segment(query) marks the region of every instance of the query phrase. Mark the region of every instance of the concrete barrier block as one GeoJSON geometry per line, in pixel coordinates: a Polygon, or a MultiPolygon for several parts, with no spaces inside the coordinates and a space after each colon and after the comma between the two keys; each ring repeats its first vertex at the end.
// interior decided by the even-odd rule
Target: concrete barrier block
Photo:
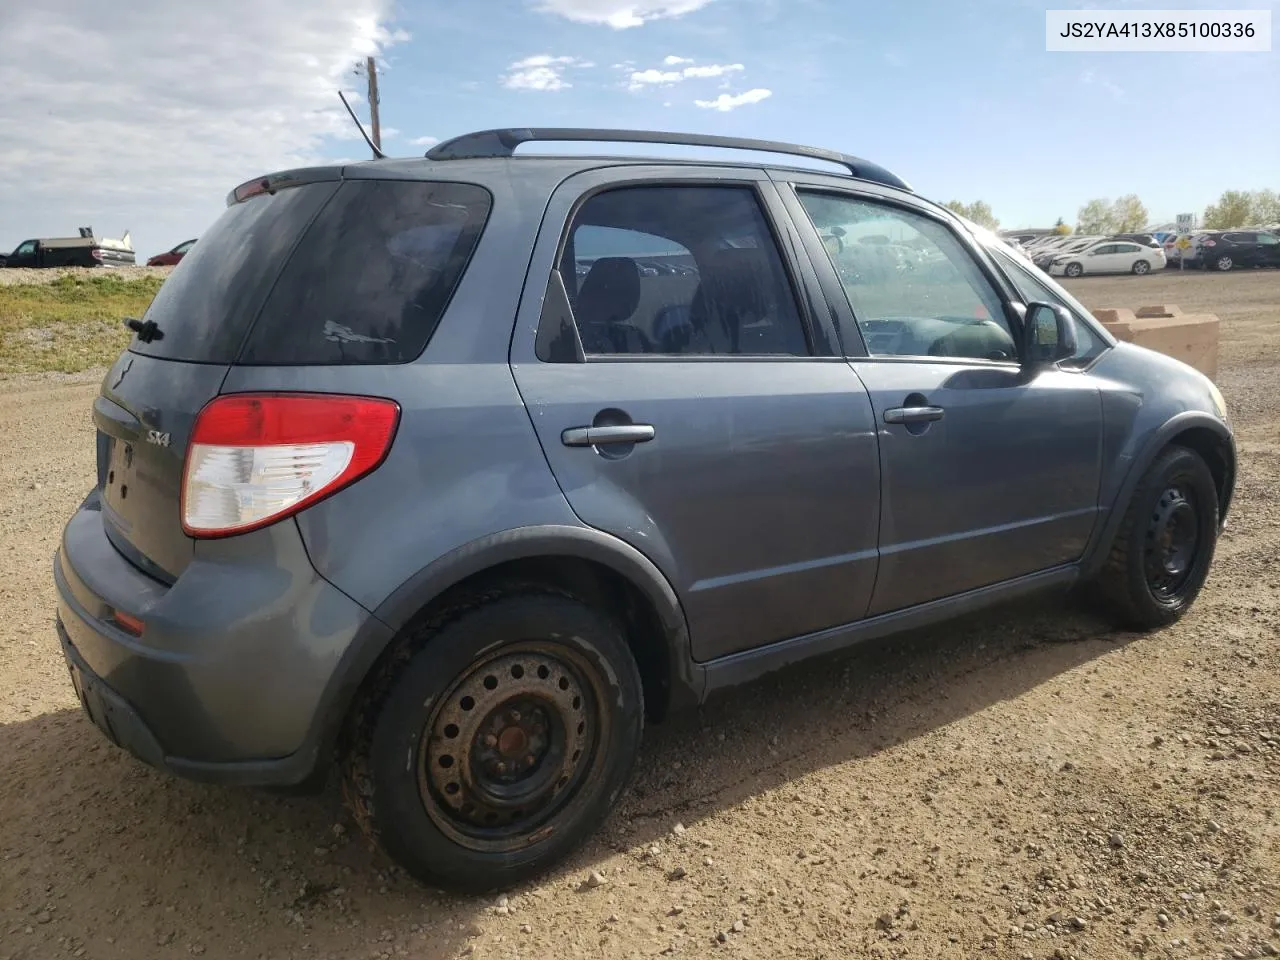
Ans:
{"type": "Polygon", "coordinates": [[[1172,317],[1182,316],[1182,313],[1179,306],[1175,304],[1158,304],[1156,305],[1147,305],[1139,307],[1136,312],[1137,318],[1149,318],[1172,317]]]}
{"type": "Polygon", "coordinates": [[[1209,314],[1191,315],[1155,316],[1142,317],[1140,310],[1137,318],[1106,322],[1102,324],[1119,340],[1134,343],[1178,359],[1199,370],[1213,380],[1218,375],[1220,318],[1209,314]]]}
{"type": "Polygon", "coordinates": [[[1100,322],[1105,324],[1114,323],[1130,322],[1136,319],[1134,311],[1126,308],[1101,308],[1093,311],[1093,316],[1100,322]]]}

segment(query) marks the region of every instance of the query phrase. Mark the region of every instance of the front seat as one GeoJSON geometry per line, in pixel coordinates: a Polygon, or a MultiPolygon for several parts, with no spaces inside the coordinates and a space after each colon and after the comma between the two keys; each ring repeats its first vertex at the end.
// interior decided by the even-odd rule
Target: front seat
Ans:
{"type": "Polygon", "coordinates": [[[609,257],[596,260],[582,282],[573,308],[585,354],[628,354],[653,352],[652,344],[640,330],[628,322],[639,306],[641,295],[640,273],[635,261],[626,257],[609,257]]]}

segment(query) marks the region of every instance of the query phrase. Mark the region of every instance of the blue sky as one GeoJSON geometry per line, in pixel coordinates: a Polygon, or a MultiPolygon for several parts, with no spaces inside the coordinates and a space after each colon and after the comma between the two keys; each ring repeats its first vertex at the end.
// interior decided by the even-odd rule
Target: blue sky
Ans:
{"type": "MultiPolygon", "coordinates": [[[[836,0],[715,0],[679,17],[656,19],[626,30],[577,21],[518,2],[467,6],[405,0],[396,20],[413,38],[389,49],[381,99],[384,123],[410,136],[446,137],[472,129],[510,125],[616,125],[753,136],[833,147],[886,164],[927,197],[988,201],[1007,228],[1069,219],[1088,198],[1138,193],[1155,219],[1170,219],[1181,211],[1201,211],[1225,189],[1280,188],[1280,54],[1069,54],[1044,51],[1044,10],[1053,4],[1008,0],[918,0],[873,4],[836,0]],[[593,62],[594,67],[562,66],[560,90],[513,90],[502,83],[512,63],[539,55],[593,62]],[[627,90],[630,73],[738,63],[742,68],[715,78],[689,78],[627,90]],[[752,90],[769,90],[768,98],[725,111],[695,105],[752,90]],[[666,58],[688,58],[690,64],[664,65],[666,58]]],[[[581,1],[566,8],[622,8],[627,5],[581,1]]],[[[394,137],[386,146],[405,153],[411,145],[394,137]]],[[[1230,9],[1268,5],[1233,0],[1230,9]]],[[[1172,8],[1168,0],[1131,8],[1172,8]]],[[[1211,9],[1200,0],[1187,9],[1211,9]]]]}
{"type": "MultiPolygon", "coordinates": [[[[840,149],[880,162],[935,200],[986,200],[1007,228],[1075,219],[1079,207],[1092,198],[1138,193],[1156,222],[1202,209],[1227,189],[1280,188],[1280,54],[1082,54],[1045,52],[1045,10],[1065,0],[475,0],[221,0],[216,4],[131,0],[102,18],[100,0],[61,0],[57,4],[9,3],[0,15],[6,55],[0,59],[0,170],[0,250],[29,237],[73,235],[84,224],[109,237],[129,229],[143,257],[199,235],[220,212],[228,189],[267,170],[367,156],[334,91],[362,89],[351,67],[371,53],[381,57],[384,146],[393,156],[422,153],[420,139],[498,126],[561,125],[657,128],[788,140],[840,149]]],[[[1104,0],[1125,9],[1212,9],[1215,0],[1104,0]]],[[[1231,0],[1217,9],[1249,7],[1277,12],[1280,0],[1231,0]]]]}
{"type": "MultiPolygon", "coordinates": [[[[833,147],[881,162],[933,199],[986,199],[1006,226],[1073,220],[1078,207],[1093,197],[1138,193],[1155,219],[1202,208],[1226,189],[1280,188],[1280,54],[1075,54],[1044,51],[1045,9],[1064,5],[1020,0],[861,2],[843,0],[712,0],[684,14],[625,29],[573,20],[528,3],[491,1],[469,5],[403,0],[395,20],[413,39],[389,48],[382,92],[383,123],[409,136],[446,136],[491,126],[550,125],[650,127],[781,139],[833,147]],[[503,84],[511,64],[534,56],[574,58],[575,64],[556,65],[564,89],[511,89],[503,84]],[[742,70],[628,90],[630,73],[741,64],[742,70]],[[769,90],[769,97],[725,112],[695,105],[753,90],[769,90]],[[667,57],[688,58],[689,64],[666,65],[667,57]]],[[[571,10],[626,9],[626,4],[569,0],[557,6],[571,10]]],[[[392,137],[387,147],[406,153],[412,145],[392,137]]],[[[1129,7],[1174,8],[1168,1],[1129,7]]],[[[1230,8],[1269,6],[1233,0],[1230,8]]],[[[1214,6],[1199,0],[1188,9],[1214,6]]]]}

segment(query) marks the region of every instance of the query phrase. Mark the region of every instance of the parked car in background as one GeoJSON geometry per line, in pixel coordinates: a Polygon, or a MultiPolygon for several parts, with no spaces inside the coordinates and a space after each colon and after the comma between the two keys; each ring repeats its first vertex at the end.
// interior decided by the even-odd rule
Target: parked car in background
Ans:
{"type": "Polygon", "coordinates": [[[1105,239],[1090,246],[1070,251],[1064,251],[1051,261],[1048,272],[1054,276],[1077,277],[1086,274],[1131,273],[1142,275],[1157,269],[1163,269],[1166,264],[1163,248],[1143,245],[1135,242],[1105,239]]]}
{"type": "Polygon", "coordinates": [[[195,244],[197,240],[193,239],[184,242],[165,252],[151,257],[147,262],[147,266],[165,266],[176,265],[195,244]]]}
{"type": "MultiPolygon", "coordinates": [[[[53,563],[58,635],[78,702],[106,737],[154,766],[189,777],[245,785],[315,785],[336,755],[356,821],[414,877],[453,889],[486,890],[527,881],[568,857],[615,808],[638,754],[644,722],[800,661],[1039,591],[1090,585],[1116,623],[1144,631],[1172,624],[1189,611],[1205,581],[1234,486],[1236,450],[1222,395],[1207,377],[1175,359],[1116,339],[1054,282],[873,162],[785,144],[633,131],[521,129],[474,133],[434,146],[424,158],[334,164],[253,179],[231,192],[227,209],[156,295],[93,402],[97,478],[67,524],[53,563]],[[614,140],[767,152],[843,163],[844,175],[765,163],[516,154],[523,143],[614,140]],[[640,268],[672,249],[690,274],[640,268]],[[850,225],[890,242],[848,242],[850,225]]],[[[813,705],[824,719],[848,708],[832,702],[813,705]]]]}
{"type": "Polygon", "coordinates": [[[1144,246],[1153,247],[1161,247],[1162,243],[1153,234],[1147,233],[1131,233],[1129,234],[1116,234],[1110,235],[1108,239],[1130,241],[1144,246]]]}
{"type": "Polygon", "coordinates": [[[71,238],[54,238],[30,239],[22,242],[9,254],[0,256],[0,267],[19,268],[90,267],[103,266],[126,266],[135,264],[135,256],[128,230],[120,240],[94,237],[92,228],[81,228],[80,236],[71,238]]]}
{"type": "Polygon", "coordinates": [[[1087,248],[1099,241],[1099,237],[1068,237],[1058,243],[1048,244],[1037,249],[1032,256],[1033,262],[1042,269],[1047,270],[1050,264],[1058,257],[1076,252],[1087,248]]]}
{"type": "Polygon", "coordinates": [[[1193,249],[1186,252],[1194,255],[1187,262],[1188,266],[1198,266],[1203,269],[1226,271],[1243,267],[1280,267],[1280,238],[1268,231],[1239,230],[1207,232],[1196,237],[1193,249]]]}

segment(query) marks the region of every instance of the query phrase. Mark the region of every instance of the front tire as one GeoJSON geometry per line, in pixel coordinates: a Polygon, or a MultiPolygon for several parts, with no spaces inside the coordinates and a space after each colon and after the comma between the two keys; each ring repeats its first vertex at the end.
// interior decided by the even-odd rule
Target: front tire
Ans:
{"type": "Polygon", "coordinates": [[[1082,275],[1083,269],[1081,263],[1073,262],[1067,265],[1064,270],[1065,277],[1076,278],[1082,275]]]}
{"type": "Polygon", "coordinates": [[[1166,626],[1181,618],[1195,601],[1208,575],[1216,543],[1219,520],[1217,492],[1213,477],[1201,456],[1187,448],[1172,446],[1162,452],[1143,476],[1130,501],[1097,584],[1103,598],[1122,625],[1143,631],[1166,626]]]}
{"type": "Polygon", "coordinates": [[[493,597],[435,627],[386,685],[386,692],[361,708],[345,768],[346,796],[361,827],[388,855],[418,879],[447,889],[472,892],[508,887],[541,873],[577,847],[603,820],[628,780],[641,741],[643,697],[638,669],[618,625],[600,613],[570,597],[535,592],[493,597]]]}

